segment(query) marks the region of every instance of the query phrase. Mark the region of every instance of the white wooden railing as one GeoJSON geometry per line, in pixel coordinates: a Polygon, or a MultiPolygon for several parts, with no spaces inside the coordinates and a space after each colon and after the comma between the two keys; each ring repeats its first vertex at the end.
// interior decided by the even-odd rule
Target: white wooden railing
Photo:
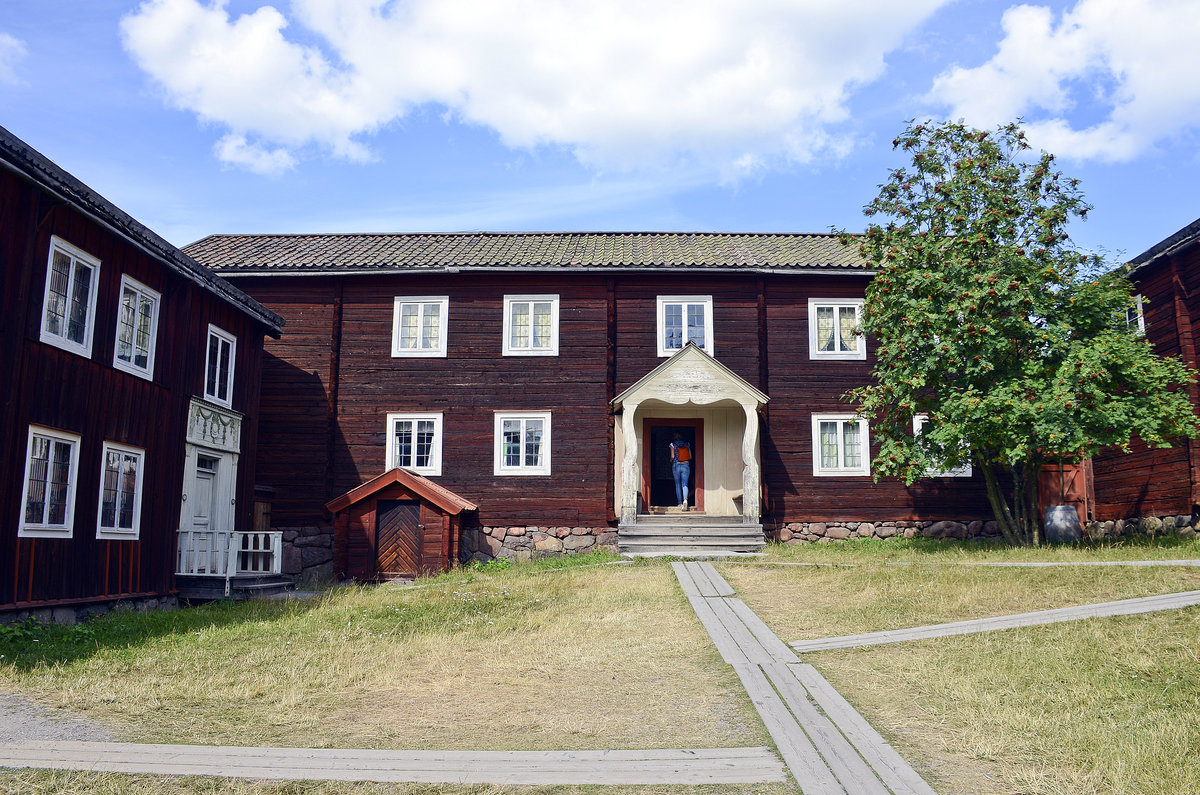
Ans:
{"type": "Polygon", "coordinates": [[[260,531],[248,532],[180,530],[178,539],[177,574],[184,575],[222,577],[227,578],[240,574],[279,574],[281,570],[282,531],[260,531]]]}

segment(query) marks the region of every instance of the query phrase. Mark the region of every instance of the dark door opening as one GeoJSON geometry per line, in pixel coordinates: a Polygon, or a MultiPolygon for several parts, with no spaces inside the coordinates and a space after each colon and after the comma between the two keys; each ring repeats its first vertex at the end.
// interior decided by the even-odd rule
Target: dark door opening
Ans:
{"type": "Polygon", "coordinates": [[[377,571],[379,575],[400,575],[415,576],[419,574],[420,554],[420,503],[415,501],[379,500],[377,504],[376,539],[376,549],[377,571]]]}
{"type": "Polygon", "coordinates": [[[703,509],[702,478],[700,470],[702,463],[699,447],[701,420],[651,420],[647,419],[643,439],[646,443],[645,477],[646,499],[649,507],[671,507],[679,504],[676,494],[670,450],[670,444],[677,432],[688,443],[695,454],[689,480],[689,490],[688,505],[693,508],[703,509]]]}

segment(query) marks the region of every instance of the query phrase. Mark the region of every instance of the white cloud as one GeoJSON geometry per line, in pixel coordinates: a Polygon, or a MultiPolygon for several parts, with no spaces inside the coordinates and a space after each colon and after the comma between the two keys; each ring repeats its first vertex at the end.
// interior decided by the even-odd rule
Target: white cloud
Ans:
{"type": "Polygon", "coordinates": [[[836,0],[608,0],[592,3],[538,0],[293,0],[286,15],[270,5],[232,18],[224,0],[149,0],[122,22],[125,46],[139,65],[163,87],[172,102],[239,135],[295,152],[314,143],[351,160],[369,157],[362,139],[421,105],[442,105],[453,119],[490,128],[510,147],[565,146],[593,168],[673,167],[682,159],[733,175],[757,169],[765,162],[798,161],[845,151],[846,140],[837,127],[847,119],[846,95],[854,86],[876,80],[885,70],[884,56],[946,0],[865,0],[851,4],[836,0]]]}
{"type": "Polygon", "coordinates": [[[1031,141],[1037,146],[1071,158],[1128,162],[1163,139],[1200,127],[1200,56],[1195,44],[1200,38],[1200,4],[1192,0],[1081,0],[1056,23],[1049,8],[1024,5],[1011,8],[1002,17],[1004,36],[995,55],[980,67],[948,69],[936,78],[929,98],[950,108],[951,118],[962,118],[977,126],[990,126],[1024,116],[1031,141]]]}
{"type": "Polygon", "coordinates": [[[270,176],[277,176],[294,167],[296,163],[295,159],[285,148],[268,149],[262,145],[249,143],[244,136],[232,133],[222,137],[214,147],[214,152],[220,160],[233,165],[243,167],[252,172],[270,176]]]}
{"type": "Polygon", "coordinates": [[[9,34],[0,32],[0,84],[20,85],[24,82],[19,78],[16,68],[17,63],[23,59],[26,54],[26,49],[22,41],[9,34]]]}

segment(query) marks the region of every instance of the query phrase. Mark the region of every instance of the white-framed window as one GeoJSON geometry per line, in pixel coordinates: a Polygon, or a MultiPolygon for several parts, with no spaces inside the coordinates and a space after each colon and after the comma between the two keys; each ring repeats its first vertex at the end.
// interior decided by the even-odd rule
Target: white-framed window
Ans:
{"type": "Polygon", "coordinates": [[[1146,330],[1144,313],[1143,308],[1143,298],[1141,294],[1137,294],[1133,296],[1133,304],[1127,308],[1125,318],[1127,327],[1134,330],[1136,334],[1144,335],[1146,330]]]}
{"type": "Polygon", "coordinates": [[[212,402],[228,407],[232,403],[234,369],[236,349],[236,338],[231,334],[210,323],[208,329],[204,397],[212,402]]]}
{"type": "Polygon", "coordinates": [[[866,358],[865,340],[860,331],[863,299],[813,299],[808,300],[809,336],[809,347],[810,359],[861,360],[866,358]]]}
{"type": "Polygon", "coordinates": [[[711,295],[694,295],[690,296],[657,296],[657,353],[659,357],[672,356],[689,342],[693,342],[710,355],[714,355],[713,332],[713,304],[711,295]]]}
{"type": "Polygon", "coordinates": [[[447,357],[447,346],[448,296],[418,296],[403,297],[397,296],[394,300],[392,346],[392,357],[447,357]]]}
{"type": "Polygon", "coordinates": [[[559,295],[505,295],[504,299],[503,338],[503,356],[558,356],[559,295]]]}
{"type": "Polygon", "coordinates": [[[443,413],[389,413],[387,417],[386,434],[386,469],[401,467],[423,475],[441,476],[442,456],[442,437],[443,413]]]}
{"type": "Polygon", "coordinates": [[[495,416],[495,448],[494,475],[551,475],[551,412],[497,412],[495,416]]]}
{"type": "Polygon", "coordinates": [[[97,539],[135,539],[139,536],[143,488],[144,450],[111,442],[105,442],[103,446],[97,529],[97,539]]]}
{"type": "Polygon", "coordinates": [[[87,357],[91,357],[100,267],[100,261],[82,250],[55,236],[51,238],[40,337],[41,341],[87,357]]]}
{"type": "Polygon", "coordinates": [[[149,379],[153,379],[153,373],[160,300],[160,293],[123,274],[121,282],[121,295],[117,323],[113,366],[124,371],[149,379]]]}
{"type": "Polygon", "coordinates": [[[853,414],[820,414],[812,416],[813,456],[813,475],[818,476],[865,476],[870,474],[870,459],[868,425],[865,419],[853,414]]]}
{"type": "Polygon", "coordinates": [[[33,425],[29,429],[21,515],[18,531],[18,536],[35,537],[70,537],[72,533],[80,442],[78,435],[33,425]]]}
{"type": "MultiPolygon", "coordinates": [[[[973,473],[972,466],[969,462],[965,464],[951,469],[941,470],[929,470],[925,472],[926,477],[971,477],[973,473]]],[[[913,430],[914,436],[920,436],[925,425],[928,421],[928,415],[924,414],[918,414],[913,417],[913,430]]]]}

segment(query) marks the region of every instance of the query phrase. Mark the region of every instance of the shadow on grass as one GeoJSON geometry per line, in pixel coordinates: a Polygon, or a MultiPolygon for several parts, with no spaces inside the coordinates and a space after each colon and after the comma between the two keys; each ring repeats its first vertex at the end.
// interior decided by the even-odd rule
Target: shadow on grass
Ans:
{"type": "Polygon", "coordinates": [[[876,559],[935,557],[942,558],[968,558],[991,553],[1037,556],[1039,552],[1050,554],[1060,550],[1103,553],[1119,550],[1123,551],[1176,549],[1193,557],[1200,554],[1200,541],[1196,537],[1139,535],[1126,537],[1086,540],[1072,543],[1046,544],[1036,547],[1013,546],[1001,540],[949,540],[920,537],[880,539],[876,538],[850,539],[834,543],[792,544],[769,543],[767,550],[769,558],[809,560],[816,556],[827,562],[866,562],[876,559]]]}

